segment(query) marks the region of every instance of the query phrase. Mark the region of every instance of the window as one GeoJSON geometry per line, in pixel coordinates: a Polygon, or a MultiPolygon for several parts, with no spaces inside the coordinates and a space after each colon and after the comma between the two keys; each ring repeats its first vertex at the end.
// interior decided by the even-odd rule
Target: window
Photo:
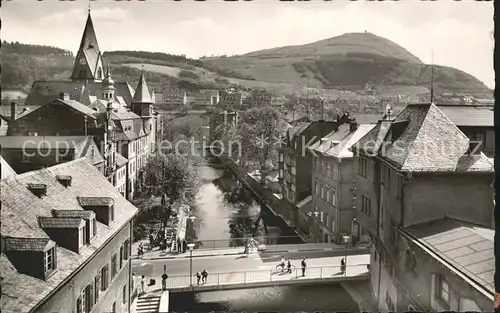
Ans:
{"type": "Polygon", "coordinates": [[[324,197],[324,188],[322,184],[321,187],[321,195],[320,195],[323,200],[324,197]]]}
{"type": "Polygon", "coordinates": [[[332,163],[332,178],[335,180],[339,179],[338,178],[338,166],[335,162],[333,165],[332,163]]]}
{"type": "Polygon", "coordinates": [[[334,188],[332,188],[331,193],[332,191],[331,197],[331,201],[332,205],[334,205],[335,207],[336,203],[336,189],[334,188]]]}
{"type": "Polygon", "coordinates": [[[123,265],[124,248],[123,245],[120,248],[120,253],[119,264],[119,268],[121,269],[123,265]]]}
{"type": "Polygon", "coordinates": [[[368,171],[368,161],[366,158],[360,157],[358,160],[358,174],[364,177],[367,177],[368,171]]]}
{"type": "Polygon", "coordinates": [[[94,279],[94,283],[95,297],[95,303],[97,303],[99,298],[100,285],[101,281],[101,275],[99,271],[98,273],[94,279]]]}
{"type": "Polygon", "coordinates": [[[362,213],[363,213],[369,216],[371,215],[371,199],[363,195],[361,197],[361,209],[362,213]]]}
{"type": "Polygon", "coordinates": [[[320,213],[320,220],[323,224],[324,220],[324,213],[322,210],[320,213]]]}
{"type": "Polygon", "coordinates": [[[330,202],[330,190],[329,190],[327,185],[326,196],[326,201],[329,202],[330,202]]]}
{"type": "Polygon", "coordinates": [[[415,254],[408,249],[407,249],[405,253],[405,264],[408,269],[415,272],[416,270],[416,258],[415,254]]]}
{"type": "Polygon", "coordinates": [[[327,177],[330,177],[331,173],[330,168],[330,164],[331,163],[327,162],[326,167],[326,171],[327,177]]]}
{"type": "Polygon", "coordinates": [[[116,302],[113,302],[112,304],[111,313],[116,313],[116,302]]]}
{"type": "Polygon", "coordinates": [[[44,261],[44,269],[46,273],[51,271],[55,269],[55,258],[54,260],[55,254],[55,247],[45,252],[44,261]]]}
{"type": "Polygon", "coordinates": [[[123,246],[124,247],[123,258],[124,260],[128,260],[130,256],[130,242],[128,238],[124,243],[123,246]]]}
{"type": "Polygon", "coordinates": [[[318,195],[319,193],[319,183],[316,179],[315,184],[315,194],[318,195]]]}
{"type": "Polygon", "coordinates": [[[447,304],[449,304],[450,296],[449,284],[442,278],[440,278],[439,289],[439,291],[440,299],[446,303],[447,304]]]}
{"type": "Polygon", "coordinates": [[[109,264],[106,264],[101,270],[101,280],[100,278],[101,284],[101,291],[103,291],[107,290],[109,283],[109,264]]]}
{"type": "Polygon", "coordinates": [[[82,247],[85,243],[86,239],[85,238],[85,227],[83,227],[79,229],[79,247],[82,247]]]}
{"type": "Polygon", "coordinates": [[[124,305],[127,301],[127,296],[126,296],[127,294],[126,289],[127,291],[126,285],[123,286],[122,295],[122,302],[124,305]]]}
{"type": "Polygon", "coordinates": [[[400,199],[401,199],[402,195],[403,181],[403,176],[398,174],[397,177],[397,198],[400,199]]]}
{"type": "Polygon", "coordinates": [[[397,250],[398,239],[397,230],[396,226],[397,227],[394,222],[391,222],[390,239],[390,241],[397,250]]]}
{"type": "Polygon", "coordinates": [[[111,281],[116,276],[117,272],[117,255],[116,253],[112,255],[111,262],[111,281]]]}

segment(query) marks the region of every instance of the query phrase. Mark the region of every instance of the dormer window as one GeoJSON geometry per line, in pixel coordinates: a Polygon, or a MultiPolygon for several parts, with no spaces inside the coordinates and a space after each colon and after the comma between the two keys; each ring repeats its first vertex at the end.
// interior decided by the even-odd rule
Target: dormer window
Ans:
{"type": "Polygon", "coordinates": [[[56,266],[55,259],[55,246],[44,253],[44,269],[45,273],[48,273],[54,270],[55,270],[56,266]]]}
{"type": "Polygon", "coordinates": [[[29,183],[28,185],[28,189],[35,195],[40,198],[41,198],[47,194],[47,185],[45,184],[35,184],[29,183]]]}
{"type": "Polygon", "coordinates": [[[56,178],[61,184],[65,187],[71,186],[72,178],[71,176],[67,175],[57,175],[56,178]]]}
{"type": "Polygon", "coordinates": [[[95,212],[97,220],[102,223],[109,226],[112,221],[114,221],[115,216],[114,215],[114,199],[110,197],[79,197],[78,199],[83,209],[95,212]]]}
{"type": "Polygon", "coordinates": [[[86,241],[85,230],[85,226],[82,226],[79,230],[79,246],[80,248],[85,245],[87,240],[86,241]]]}

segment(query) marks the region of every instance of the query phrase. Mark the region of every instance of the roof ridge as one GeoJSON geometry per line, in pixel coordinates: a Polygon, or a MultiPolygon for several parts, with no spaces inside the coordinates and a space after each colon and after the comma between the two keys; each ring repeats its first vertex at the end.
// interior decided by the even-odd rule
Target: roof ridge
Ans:
{"type": "Polygon", "coordinates": [[[52,169],[57,169],[73,165],[82,162],[86,161],[86,157],[82,157],[77,159],[62,163],[51,166],[47,168],[43,168],[19,174],[15,176],[12,177],[18,179],[29,177],[37,173],[48,172],[52,174],[52,169]]]}

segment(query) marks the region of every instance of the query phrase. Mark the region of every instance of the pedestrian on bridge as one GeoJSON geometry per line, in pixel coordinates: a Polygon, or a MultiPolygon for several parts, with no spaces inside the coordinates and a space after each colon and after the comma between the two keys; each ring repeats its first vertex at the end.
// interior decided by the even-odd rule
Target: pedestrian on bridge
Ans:
{"type": "Polygon", "coordinates": [[[206,283],[208,276],[208,272],[205,270],[203,270],[201,274],[202,276],[202,282],[205,283],[206,283]]]}
{"type": "Polygon", "coordinates": [[[199,285],[200,284],[201,276],[200,272],[198,270],[196,274],[197,280],[197,285],[199,285]]]}
{"type": "Polygon", "coordinates": [[[167,267],[168,266],[164,265],[164,272],[162,276],[162,289],[164,292],[167,288],[166,289],[166,284],[168,277],[167,271],[167,267]]]}
{"type": "Polygon", "coordinates": [[[287,273],[291,274],[292,273],[292,269],[291,260],[288,256],[287,263],[287,273]]]}
{"type": "Polygon", "coordinates": [[[306,266],[307,266],[306,262],[306,258],[304,257],[301,262],[302,276],[303,277],[305,276],[306,266]]]}
{"type": "Polygon", "coordinates": [[[182,242],[180,237],[178,237],[177,240],[177,252],[180,253],[182,252],[182,242]]]}

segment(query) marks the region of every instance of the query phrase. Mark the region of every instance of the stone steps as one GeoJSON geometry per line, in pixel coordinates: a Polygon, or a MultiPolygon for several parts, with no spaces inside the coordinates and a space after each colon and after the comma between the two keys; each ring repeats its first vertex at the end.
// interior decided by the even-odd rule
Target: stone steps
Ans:
{"type": "Polygon", "coordinates": [[[138,299],[136,307],[136,312],[139,313],[155,313],[159,312],[160,300],[160,296],[140,296],[138,299]]]}

